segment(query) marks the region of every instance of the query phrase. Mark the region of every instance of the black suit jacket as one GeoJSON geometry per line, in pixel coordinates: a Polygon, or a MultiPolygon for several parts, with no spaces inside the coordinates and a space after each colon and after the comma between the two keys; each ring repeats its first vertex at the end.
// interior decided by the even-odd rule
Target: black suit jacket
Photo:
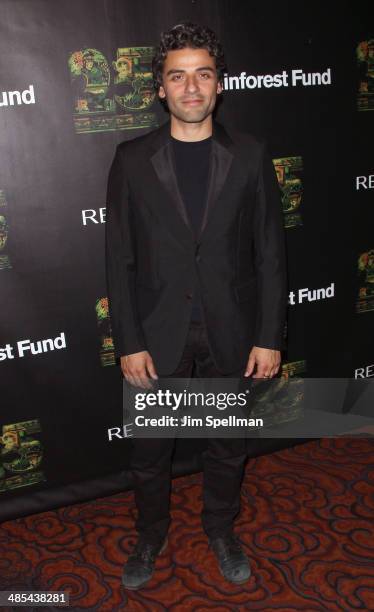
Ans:
{"type": "Polygon", "coordinates": [[[245,366],[252,345],[281,350],[287,298],[284,230],[279,188],[272,161],[266,152],[264,143],[247,134],[226,129],[213,120],[212,155],[206,205],[199,236],[194,237],[178,187],[172,156],[169,121],[154,131],[118,145],[108,178],[106,229],[106,269],[110,316],[116,357],[146,350],[151,353],[158,375],[170,375],[178,364],[185,344],[191,313],[192,295],[195,287],[199,287],[211,353],[219,371],[227,374],[245,366]]]}

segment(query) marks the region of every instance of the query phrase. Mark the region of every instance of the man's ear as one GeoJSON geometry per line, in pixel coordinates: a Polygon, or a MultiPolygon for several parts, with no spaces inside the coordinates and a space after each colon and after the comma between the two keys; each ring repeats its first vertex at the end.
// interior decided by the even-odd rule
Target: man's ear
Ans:
{"type": "Polygon", "coordinates": [[[164,90],[163,86],[161,86],[159,87],[159,91],[158,93],[160,98],[164,99],[166,96],[165,90],[164,90]]]}
{"type": "Polygon", "coordinates": [[[222,85],[219,81],[218,83],[217,86],[217,94],[218,94],[222,93],[223,89],[222,85]]]}

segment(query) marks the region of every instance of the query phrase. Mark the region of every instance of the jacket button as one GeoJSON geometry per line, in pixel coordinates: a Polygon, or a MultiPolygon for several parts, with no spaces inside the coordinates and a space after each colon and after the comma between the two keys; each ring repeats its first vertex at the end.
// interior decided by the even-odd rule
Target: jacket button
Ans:
{"type": "Polygon", "coordinates": [[[196,255],[195,259],[197,263],[201,261],[201,255],[199,254],[197,255],[196,255]]]}
{"type": "Polygon", "coordinates": [[[191,293],[187,293],[186,296],[187,299],[191,300],[193,296],[193,294],[191,293]]]}

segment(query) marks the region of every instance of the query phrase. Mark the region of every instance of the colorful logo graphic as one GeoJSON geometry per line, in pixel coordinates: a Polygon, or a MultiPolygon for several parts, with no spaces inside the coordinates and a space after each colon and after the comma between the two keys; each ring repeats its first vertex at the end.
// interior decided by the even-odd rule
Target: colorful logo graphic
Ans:
{"type": "Polygon", "coordinates": [[[366,312],[374,310],[374,249],[370,249],[370,250],[361,254],[358,259],[358,269],[360,280],[359,296],[356,305],[356,309],[358,313],[366,312]]]}
{"type": "Polygon", "coordinates": [[[92,48],[87,48],[70,54],[68,61],[74,98],[74,125],[77,133],[97,132],[154,127],[158,125],[156,114],[150,110],[156,97],[153,87],[151,64],[154,47],[125,47],[117,49],[116,59],[110,63],[100,51],[92,48]]]}
{"type": "Polygon", "coordinates": [[[298,360],[300,361],[289,362],[283,363],[281,367],[281,376],[286,379],[297,376],[306,372],[306,360],[298,360]]]}
{"type": "Polygon", "coordinates": [[[282,202],[285,227],[290,228],[302,225],[301,215],[299,209],[301,203],[303,190],[301,176],[303,168],[301,155],[300,156],[289,157],[274,159],[273,161],[282,195],[282,202]]]}
{"type": "Polygon", "coordinates": [[[7,203],[5,194],[4,190],[0,190],[0,270],[12,267],[9,258],[8,254],[6,252],[7,248],[8,234],[9,230],[7,218],[7,203]]]}
{"type": "Polygon", "coordinates": [[[95,307],[99,331],[100,337],[100,357],[102,366],[115,365],[114,347],[110,323],[108,301],[108,297],[103,297],[98,299],[97,298],[95,307]]]}
{"type": "Polygon", "coordinates": [[[306,371],[306,363],[304,359],[299,361],[289,362],[282,365],[281,376],[268,381],[259,379],[253,386],[252,393],[253,407],[251,411],[251,418],[263,418],[267,427],[273,427],[283,423],[291,422],[299,418],[303,411],[304,387],[303,377],[299,375],[306,371]]]}
{"type": "Polygon", "coordinates": [[[0,440],[0,492],[34,484],[46,480],[42,471],[39,470],[41,464],[43,455],[41,443],[39,437],[41,430],[39,421],[36,419],[7,425],[3,425],[0,440]]]}
{"type": "Polygon", "coordinates": [[[356,52],[358,65],[359,77],[357,103],[358,110],[363,111],[374,110],[374,38],[360,42],[357,47],[356,52]]]}

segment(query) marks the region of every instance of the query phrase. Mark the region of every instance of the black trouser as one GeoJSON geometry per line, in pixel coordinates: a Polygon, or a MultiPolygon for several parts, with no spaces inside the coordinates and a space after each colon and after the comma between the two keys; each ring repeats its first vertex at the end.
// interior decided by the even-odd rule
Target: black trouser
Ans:
{"type": "MultiPolygon", "coordinates": [[[[169,508],[171,481],[171,458],[175,442],[174,438],[130,438],[131,454],[131,468],[135,498],[138,514],[136,525],[138,532],[145,533],[158,539],[166,536],[170,522],[169,508]]],[[[202,524],[205,532],[210,539],[223,532],[231,532],[234,519],[240,510],[240,490],[246,456],[246,438],[209,438],[206,450],[203,453],[203,474],[204,478],[202,524]]],[[[178,367],[169,377],[189,377],[195,375],[200,378],[219,378],[224,376],[216,368],[210,354],[204,324],[195,322],[191,322],[184,351],[178,367]]],[[[226,375],[232,378],[238,378],[244,376],[246,362],[240,370],[226,375]]]]}

